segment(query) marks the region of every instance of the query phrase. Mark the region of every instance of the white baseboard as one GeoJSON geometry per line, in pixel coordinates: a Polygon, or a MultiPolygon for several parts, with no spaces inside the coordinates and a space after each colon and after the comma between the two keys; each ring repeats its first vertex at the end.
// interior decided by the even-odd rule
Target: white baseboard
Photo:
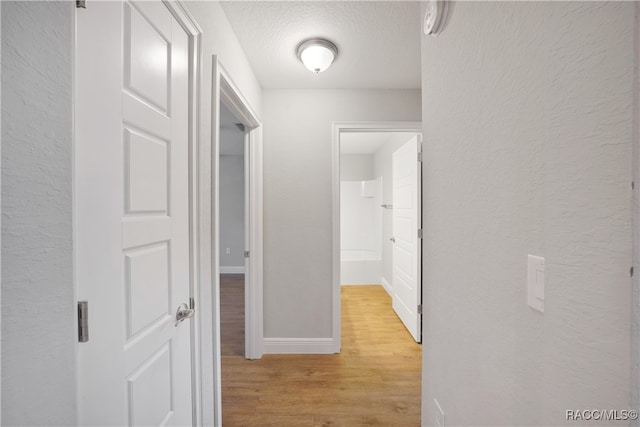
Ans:
{"type": "Polygon", "coordinates": [[[220,266],[220,273],[223,274],[245,274],[245,266],[220,266]]]}
{"type": "Polygon", "coordinates": [[[333,338],[264,338],[264,354],[331,354],[338,353],[340,349],[337,349],[333,338]]]}
{"type": "Polygon", "coordinates": [[[383,277],[381,277],[381,283],[382,285],[390,296],[393,296],[392,287],[392,285],[383,277]]]}

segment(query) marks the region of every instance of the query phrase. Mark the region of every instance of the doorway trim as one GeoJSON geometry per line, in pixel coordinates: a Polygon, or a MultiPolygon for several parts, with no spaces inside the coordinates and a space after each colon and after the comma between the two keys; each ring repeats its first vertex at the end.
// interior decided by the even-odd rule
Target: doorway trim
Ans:
{"type": "MultiPolygon", "coordinates": [[[[245,358],[250,359],[260,359],[263,354],[263,238],[263,171],[262,122],[246,100],[222,65],[214,58],[215,91],[214,96],[216,100],[212,109],[215,129],[213,133],[214,137],[214,155],[218,163],[220,142],[219,125],[219,106],[222,101],[233,115],[239,118],[248,129],[245,138],[245,156],[248,156],[248,167],[245,171],[246,187],[248,194],[244,197],[248,202],[248,229],[246,230],[249,255],[246,259],[245,286],[245,358]]],[[[216,280],[219,291],[219,224],[219,163],[215,168],[214,200],[215,268],[216,280]]]]}
{"type": "MultiPolygon", "coordinates": [[[[190,275],[191,279],[190,288],[190,296],[194,301],[195,307],[200,307],[199,299],[200,289],[203,285],[199,271],[199,266],[202,260],[199,238],[199,224],[202,219],[199,212],[202,196],[199,191],[198,180],[200,171],[198,157],[203,142],[198,134],[199,122],[200,104],[201,46],[202,30],[193,16],[180,0],[161,0],[189,36],[189,91],[190,97],[189,106],[189,229],[190,275]]],[[[202,399],[202,381],[200,331],[201,324],[199,320],[201,315],[200,310],[196,310],[194,320],[191,325],[191,347],[193,418],[194,425],[202,425],[202,418],[203,410],[210,406],[202,399]]]]}
{"type": "Polygon", "coordinates": [[[220,241],[219,160],[220,154],[220,106],[222,101],[234,116],[241,120],[248,130],[245,136],[245,156],[249,157],[249,168],[245,168],[245,178],[248,183],[245,187],[249,194],[244,196],[249,205],[249,217],[247,222],[249,229],[244,231],[249,235],[245,240],[249,242],[250,257],[246,258],[245,285],[245,358],[250,359],[258,359],[262,357],[264,336],[263,321],[263,167],[262,122],[231,77],[219,60],[217,55],[212,55],[211,153],[209,161],[212,168],[211,181],[211,256],[212,280],[211,286],[212,306],[212,332],[207,338],[213,340],[213,363],[214,391],[213,395],[214,415],[214,425],[222,425],[222,392],[220,310],[220,263],[219,259],[220,241]]]}
{"type": "MultiPolygon", "coordinates": [[[[246,192],[245,199],[248,203],[248,219],[245,231],[249,255],[246,259],[245,280],[245,358],[250,359],[258,359],[262,357],[264,336],[263,329],[263,171],[262,124],[261,120],[246,100],[222,65],[216,61],[215,69],[218,79],[216,87],[218,100],[213,111],[216,125],[215,138],[215,155],[219,158],[220,137],[219,132],[219,106],[221,101],[227,107],[234,116],[238,117],[248,129],[245,136],[245,154],[248,158],[247,167],[245,171],[246,192]]],[[[216,222],[215,226],[216,248],[219,251],[219,168],[216,164],[215,208],[216,222]]],[[[216,273],[219,277],[219,260],[216,256],[216,273]]]]}
{"type": "Polygon", "coordinates": [[[341,304],[340,297],[341,293],[340,282],[340,209],[340,137],[342,133],[365,132],[411,132],[422,133],[422,123],[413,121],[400,121],[398,122],[333,122],[332,127],[332,241],[332,288],[333,322],[334,352],[339,354],[341,346],[341,304]]]}

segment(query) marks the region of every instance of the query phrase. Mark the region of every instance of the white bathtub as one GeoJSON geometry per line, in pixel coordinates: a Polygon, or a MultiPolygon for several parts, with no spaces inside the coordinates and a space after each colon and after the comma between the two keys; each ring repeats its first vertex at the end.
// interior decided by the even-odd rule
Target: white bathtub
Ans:
{"type": "Polygon", "coordinates": [[[370,250],[361,250],[343,249],[341,252],[341,277],[340,284],[345,285],[370,284],[381,284],[381,279],[382,263],[380,253],[370,250]]]}

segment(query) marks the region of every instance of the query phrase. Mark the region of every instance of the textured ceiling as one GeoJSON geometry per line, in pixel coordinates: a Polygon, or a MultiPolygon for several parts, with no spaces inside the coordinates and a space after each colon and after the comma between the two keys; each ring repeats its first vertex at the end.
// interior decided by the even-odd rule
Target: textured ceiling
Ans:
{"type": "Polygon", "coordinates": [[[268,1],[264,2],[231,0],[222,2],[222,6],[237,36],[262,87],[268,89],[297,89],[420,88],[420,49],[421,23],[419,1],[268,1]],[[329,69],[317,75],[307,70],[296,57],[296,47],[303,40],[317,37],[327,38],[338,46],[339,52],[337,59],[329,69]]]}

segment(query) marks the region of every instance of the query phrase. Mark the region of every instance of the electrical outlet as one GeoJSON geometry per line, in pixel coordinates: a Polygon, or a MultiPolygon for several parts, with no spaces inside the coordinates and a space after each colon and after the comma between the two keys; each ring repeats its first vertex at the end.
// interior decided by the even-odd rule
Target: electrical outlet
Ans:
{"type": "Polygon", "coordinates": [[[226,254],[230,254],[230,248],[226,248],[226,254]]]}
{"type": "Polygon", "coordinates": [[[434,402],[435,406],[434,408],[435,418],[435,425],[439,427],[445,427],[445,415],[438,401],[434,397],[434,402]]]}

